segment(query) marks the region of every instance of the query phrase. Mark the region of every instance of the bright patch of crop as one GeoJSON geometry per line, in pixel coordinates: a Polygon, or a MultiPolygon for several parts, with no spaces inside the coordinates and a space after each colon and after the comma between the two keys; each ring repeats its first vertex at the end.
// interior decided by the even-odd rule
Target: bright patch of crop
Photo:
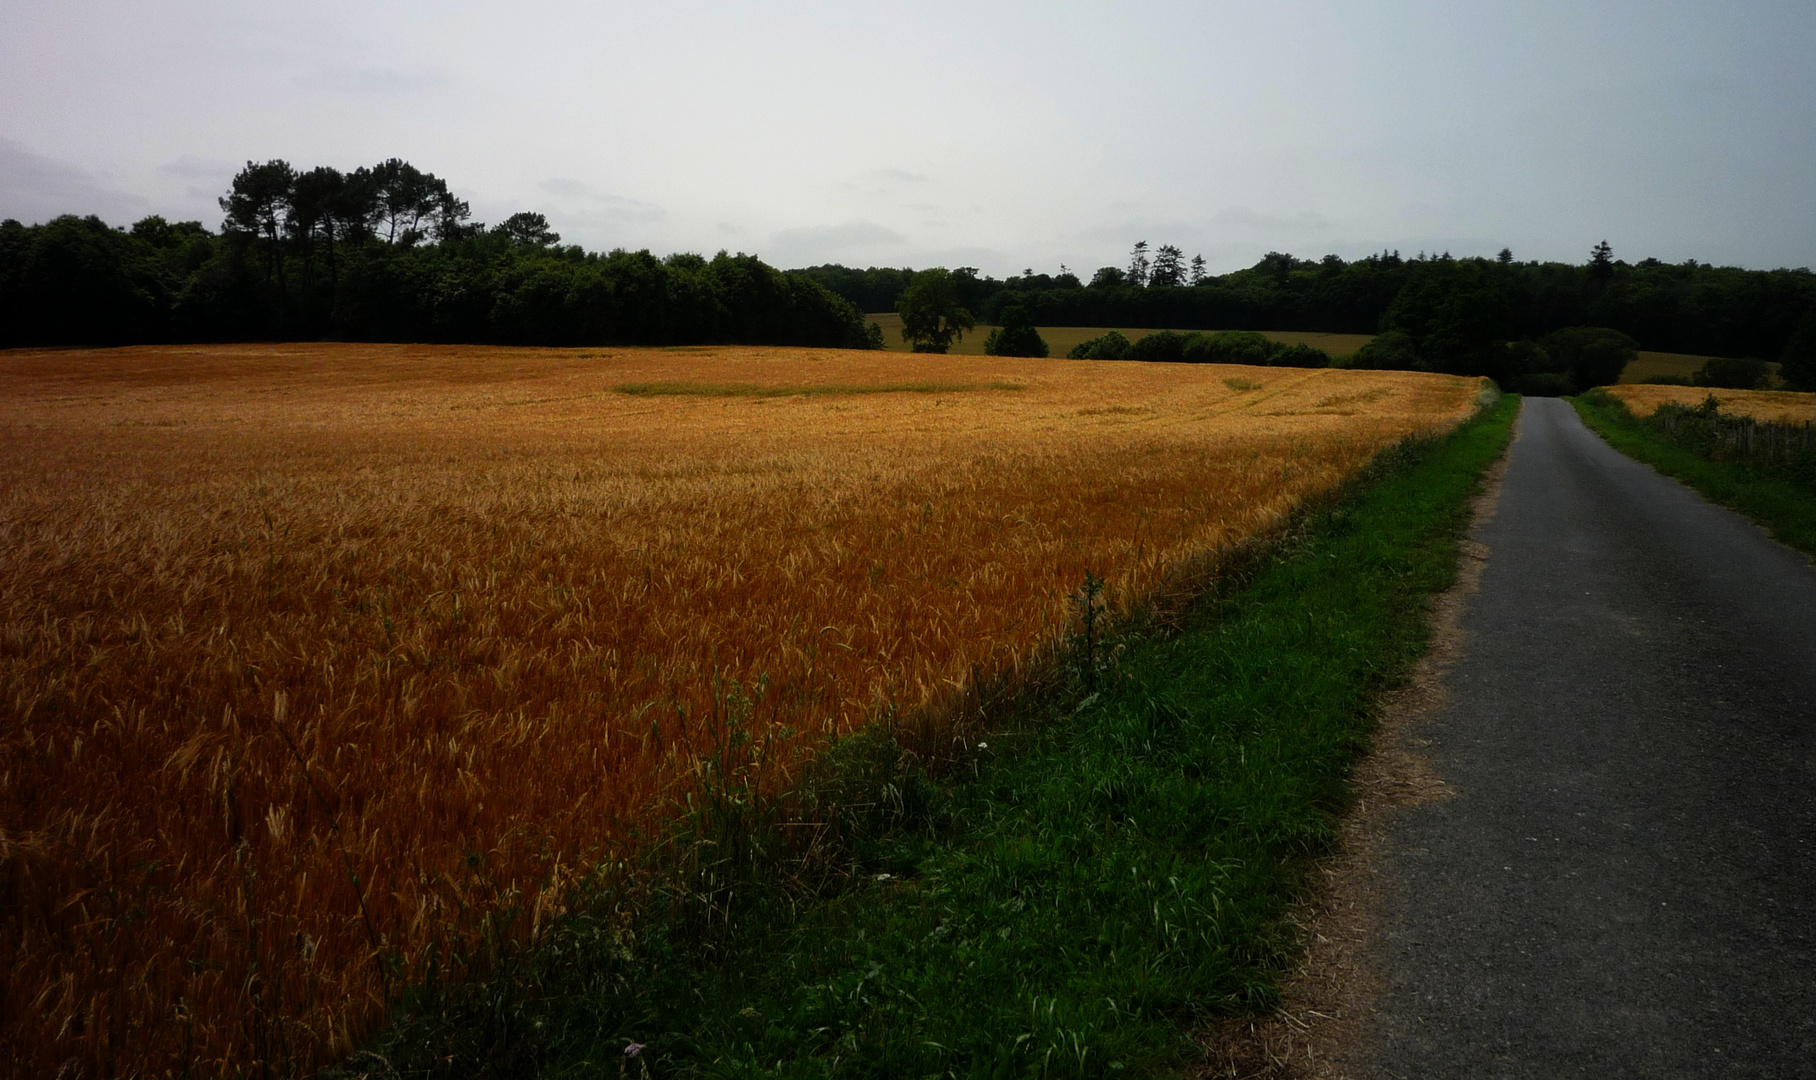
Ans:
{"type": "Polygon", "coordinates": [[[623,856],[691,794],[731,707],[749,728],[739,768],[773,785],[827,738],[875,721],[911,726],[925,754],[960,735],[976,681],[1030,671],[1063,630],[1070,594],[1089,570],[1107,579],[1113,607],[1165,590],[1191,561],[1272,526],[1402,436],[1448,428],[1473,410],[1476,381],[1410,373],[1048,361],[755,348],[561,351],[399,346],[287,345],[0,354],[0,970],[0,1035],[15,1075],[52,1075],[72,1057],[94,1074],[257,1072],[259,1062],[321,1063],[382,1019],[388,993],[431,972],[457,977],[507,939],[537,934],[584,867],[623,856]]]}
{"type": "Polygon", "coordinates": [[[1816,419],[1816,394],[1787,391],[1766,391],[1719,389],[1647,384],[1622,384],[1603,388],[1607,394],[1623,403],[1636,418],[1648,417],[1662,405],[1668,403],[1691,407],[1700,406],[1711,394],[1719,399],[1721,412],[1729,416],[1750,416],[1757,420],[1781,423],[1799,423],[1816,419]]]}

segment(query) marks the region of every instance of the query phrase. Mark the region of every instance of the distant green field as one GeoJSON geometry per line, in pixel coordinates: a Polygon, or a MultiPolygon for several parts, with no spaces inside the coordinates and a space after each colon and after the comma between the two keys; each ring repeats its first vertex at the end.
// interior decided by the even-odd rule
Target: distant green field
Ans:
{"type": "MultiPolygon", "coordinates": [[[[1263,331],[1264,335],[1273,340],[1291,344],[1304,343],[1323,349],[1334,357],[1350,355],[1371,339],[1373,335],[1355,334],[1334,334],[1294,331],[1263,331]]],[[[1049,346],[1051,357],[1063,357],[1072,347],[1109,331],[1109,327],[1064,327],[1043,326],[1036,328],[1049,346]]],[[[898,313],[869,313],[864,319],[881,325],[889,349],[893,351],[909,351],[901,336],[901,321],[898,313]]],[[[984,339],[996,327],[981,324],[955,344],[951,351],[958,354],[982,355],[984,339]]],[[[1154,332],[1153,328],[1119,328],[1131,341],[1154,332]]]]}
{"type": "MultiPolygon", "coordinates": [[[[1683,354],[1642,350],[1625,371],[1620,382],[1639,383],[1652,376],[1661,375],[1689,376],[1709,358],[1702,354],[1683,354]]],[[[1264,335],[1273,340],[1290,344],[1305,343],[1324,350],[1334,358],[1351,355],[1374,337],[1368,334],[1340,334],[1303,331],[1262,331],[1264,335]]],[[[1042,326],[1037,328],[1049,347],[1051,357],[1063,357],[1076,345],[1107,332],[1109,327],[1042,326]]],[[[865,321],[880,324],[890,351],[909,351],[901,336],[901,320],[897,312],[865,314],[865,321]]],[[[954,345],[951,351],[957,354],[982,355],[984,340],[995,327],[981,324],[954,345]]],[[[1153,328],[1119,328],[1132,341],[1154,332],[1153,328]]],[[[1775,378],[1778,366],[1774,362],[1771,366],[1775,378]]]]}
{"type": "MultiPolygon", "coordinates": [[[[1627,367],[1620,381],[1624,383],[1639,383],[1652,376],[1669,375],[1688,377],[1699,368],[1709,357],[1704,354],[1683,354],[1647,351],[1640,351],[1636,360],[1627,367]]],[[[1779,365],[1771,362],[1770,367],[1776,380],[1779,365]]]]}

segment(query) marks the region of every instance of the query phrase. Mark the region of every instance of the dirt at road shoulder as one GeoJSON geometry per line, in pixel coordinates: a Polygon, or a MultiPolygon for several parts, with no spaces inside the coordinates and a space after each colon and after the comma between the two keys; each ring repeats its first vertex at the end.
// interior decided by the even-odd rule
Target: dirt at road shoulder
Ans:
{"type": "MultiPolygon", "coordinates": [[[[1450,791],[1423,751],[1431,742],[1418,734],[1423,723],[1445,705],[1444,674],[1460,655],[1464,643],[1459,621],[1468,599],[1477,589],[1489,550],[1485,545],[1465,537],[1456,583],[1434,601],[1431,611],[1431,646],[1405,685],[1384,697],[1371,751],[1357,765],[1351,780],[1357,800],[1343,824],[1337,853],[1319,865],[1314,891],[1289,917],[1308,944],[1299,966],[1282,980],[1282,1004],[1271,1016],[1235,1018],[1197,1033],[1208,1060],[1194,1076],[1202,1080],[1357,1080],[1366,1076],[1370,1033],[1366,1019],[1385,990],[1381,975],[1367,959],[1379,923],[1383,896],[1382,859],[1392,818],[1407,809],[1450,797],[1450,791]]],[[[1489,469],[1472,507],[1474,527],[1492,518],[1513,442],[1520,436],[1517,418],[1508,451],[1489,469]]]]}

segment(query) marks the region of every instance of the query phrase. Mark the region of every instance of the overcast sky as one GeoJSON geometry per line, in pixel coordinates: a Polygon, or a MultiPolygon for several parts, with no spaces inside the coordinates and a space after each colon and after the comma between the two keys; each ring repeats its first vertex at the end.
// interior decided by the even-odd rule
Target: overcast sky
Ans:
{"type": "Polygon", "coordinates": [[[1351,257],[1386,248],[1580,261],[1605,236],[1621,258],[1689,258],[1759,267],[1816,265],[1816,2],[1345,2],[830,3],[245,0],[9,1],[0,6],[0,215],[32,222],[70,211],[124,224],[152,212],[219,226],[217,198],[246,159],[353,167],[396,155],[447,179],[484,222],[539,209],[567,241],[593,248],[755,252],[774,264],[974,265],[994,274],[1123,263],[1135,240],[1176,244],[1227,271],[1272,250],[1351,257]]]}

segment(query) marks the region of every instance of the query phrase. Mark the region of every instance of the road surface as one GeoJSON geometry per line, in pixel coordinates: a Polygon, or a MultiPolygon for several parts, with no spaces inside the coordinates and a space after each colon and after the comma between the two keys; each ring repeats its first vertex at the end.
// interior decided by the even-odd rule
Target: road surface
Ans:
{"type": "Polygon", "coordinates": [[[1527,399],[1494,516],[1475,531],[1489,551],[1479,590],[1465,611],[1463,655],[1446,677],[1450,703],[1420,734],[1455,797],[1408,812],[1394,826],[1384,872],[1389,885],[1377,958],[1389,990],[1374,1018],[1375,1072],[1382,1077],[1816,1077],[1816,569],[1747,521],[1609,448],[1559,399],[1527,399]]]}

